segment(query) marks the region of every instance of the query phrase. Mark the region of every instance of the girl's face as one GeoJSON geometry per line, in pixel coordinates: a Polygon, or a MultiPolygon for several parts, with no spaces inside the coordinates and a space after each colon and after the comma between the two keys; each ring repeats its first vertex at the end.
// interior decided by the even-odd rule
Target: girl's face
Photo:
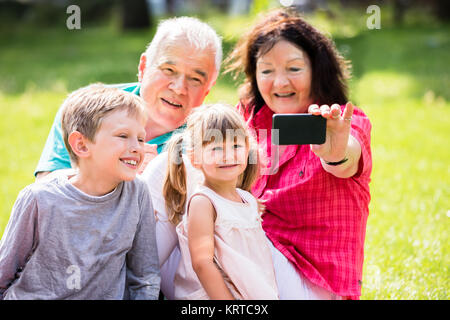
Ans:
{"type": "Polygon", "coordinates": [[[206,180],[218,182],[230,182],[237,183],[239,176],[246,170],[249,152],[249,147],[245,137],[237,136],[233,139],[225,139],[224,141],[212,142],[204,146],[202,150],[201,162],[194,166],[202,170],[206,180]]]}
{"type": "Polygon", "coordinates": [[[256,77],[258,89],[268,107],[275,113],[306,113],[310,104],[312,104],[311,93],[311,82],[312,76],[310,60],[305,52],[290,42],[285,40],[281,40],[275,44],[273,48],[265,54],[258,58],[256,64],[256,77]]]}

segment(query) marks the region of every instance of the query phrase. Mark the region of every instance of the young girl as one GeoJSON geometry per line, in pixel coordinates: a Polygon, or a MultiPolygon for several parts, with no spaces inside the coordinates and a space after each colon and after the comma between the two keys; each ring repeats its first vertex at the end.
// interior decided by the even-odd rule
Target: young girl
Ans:
{"type": "Polygon", "coordinates": [[[234,108],[220,104],[198,107],[187,120],[187,128],[183,133],[172,138],[168,147],[169,157],[168,170],[163,191],[169,218],[174,222],[182,221],[176,227],[182,256],[174,281],[176,299],[279,299],[268,241],[262,228],[256,199],[248,192],[258,173],[259,168],[256,149],[243,119],[234,108]],[[193,166],[203,172],[204,182],[198,187],[190,198],[186,199],[186,171],[181,157],[182,147],[193,166]],[[187,215],[182,215],[187,200],[187,215]]]}

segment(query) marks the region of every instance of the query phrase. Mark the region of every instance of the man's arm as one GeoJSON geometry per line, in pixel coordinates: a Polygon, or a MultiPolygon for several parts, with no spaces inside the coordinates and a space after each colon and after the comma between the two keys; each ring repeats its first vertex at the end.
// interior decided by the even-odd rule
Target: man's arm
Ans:
{"type": "Polygon", "coordinates": [[[41,172],[36,172],[35,175],[36,180],[34,181],[39,181],[50,174],[52,172],[46,171],[39,171],[41,172]]]}
{"type": "Polygon", "coordinates": [[[36,168],[34,173],[37,180],[42,178],[49,173],[56,170],[62,169],[66,169],[71,168],[70,158],[67,150],[64,143],[62,135],[61,122],[61,115],[62,109],[60,108],[57,113],[48,136],[38,164],[36,168]]]}

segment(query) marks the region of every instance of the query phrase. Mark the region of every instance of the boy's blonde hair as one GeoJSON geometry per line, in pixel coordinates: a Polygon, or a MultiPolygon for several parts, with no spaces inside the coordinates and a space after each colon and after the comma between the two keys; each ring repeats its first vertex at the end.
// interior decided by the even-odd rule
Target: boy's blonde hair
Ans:
{"type": "Polygon", "coordinates": [[[237,186],[244,190],[249,191],[258,176],[260,163],[258,155],[257,146],[255,140],[251,134],[243,117],[238,113],[237,109],[231,106],[223,104],[213,104],[211,105],[205,105],[196,108],[187,119],[187,126],[185,130],[173,136],[168,143],[168,165],[163,190],[163,194],[169,219],[174,224],[178,224],[181,220],[181,216],[184,212],[187,194],[186,181],[186,172],[184,164],[182,160],[183,147],[191,161],[195,159],[195,153],[199,151],[205,146],[215,141],[217,135],[221,136],[225,142],[227,138],[234,137],[244,137],[249,151],[246,168],[239,178],[237,186]]]}
{"type": "Polygon", "coordinates": [[[95,136],[101,124],[103,118],[114,111],[121,110],[126,110],[129,115],[146,121],[147,117],[145,105],[144,101],[138,96],[120,89],[106,86],[100,83],[96,83],[79,89],[71,93],[62,104],[62,114],[61,119],[62,135],[72,163],[78,165],[78,158],[72,149],[68,141],[68,137],[72,132],[77,131],[91,141],[95,142],[95,136]]]}

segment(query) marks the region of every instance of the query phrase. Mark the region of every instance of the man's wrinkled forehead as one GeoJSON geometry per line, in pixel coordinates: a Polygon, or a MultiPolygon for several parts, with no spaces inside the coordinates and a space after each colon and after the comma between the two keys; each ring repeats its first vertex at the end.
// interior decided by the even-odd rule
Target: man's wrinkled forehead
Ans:
{"type": "Polygon", "coordinates": [[[185,63],[201,76],[209,80],[215,67],[214,53],[213,49],[209,47],[202,49],[197,48],[186,40],[182,40],[174,42],[168,42],[162,43],[158,49],[154,62],[154,66],[159,66],[163,64],[168,64],[176,66],[181,63],[185,63]]]}

